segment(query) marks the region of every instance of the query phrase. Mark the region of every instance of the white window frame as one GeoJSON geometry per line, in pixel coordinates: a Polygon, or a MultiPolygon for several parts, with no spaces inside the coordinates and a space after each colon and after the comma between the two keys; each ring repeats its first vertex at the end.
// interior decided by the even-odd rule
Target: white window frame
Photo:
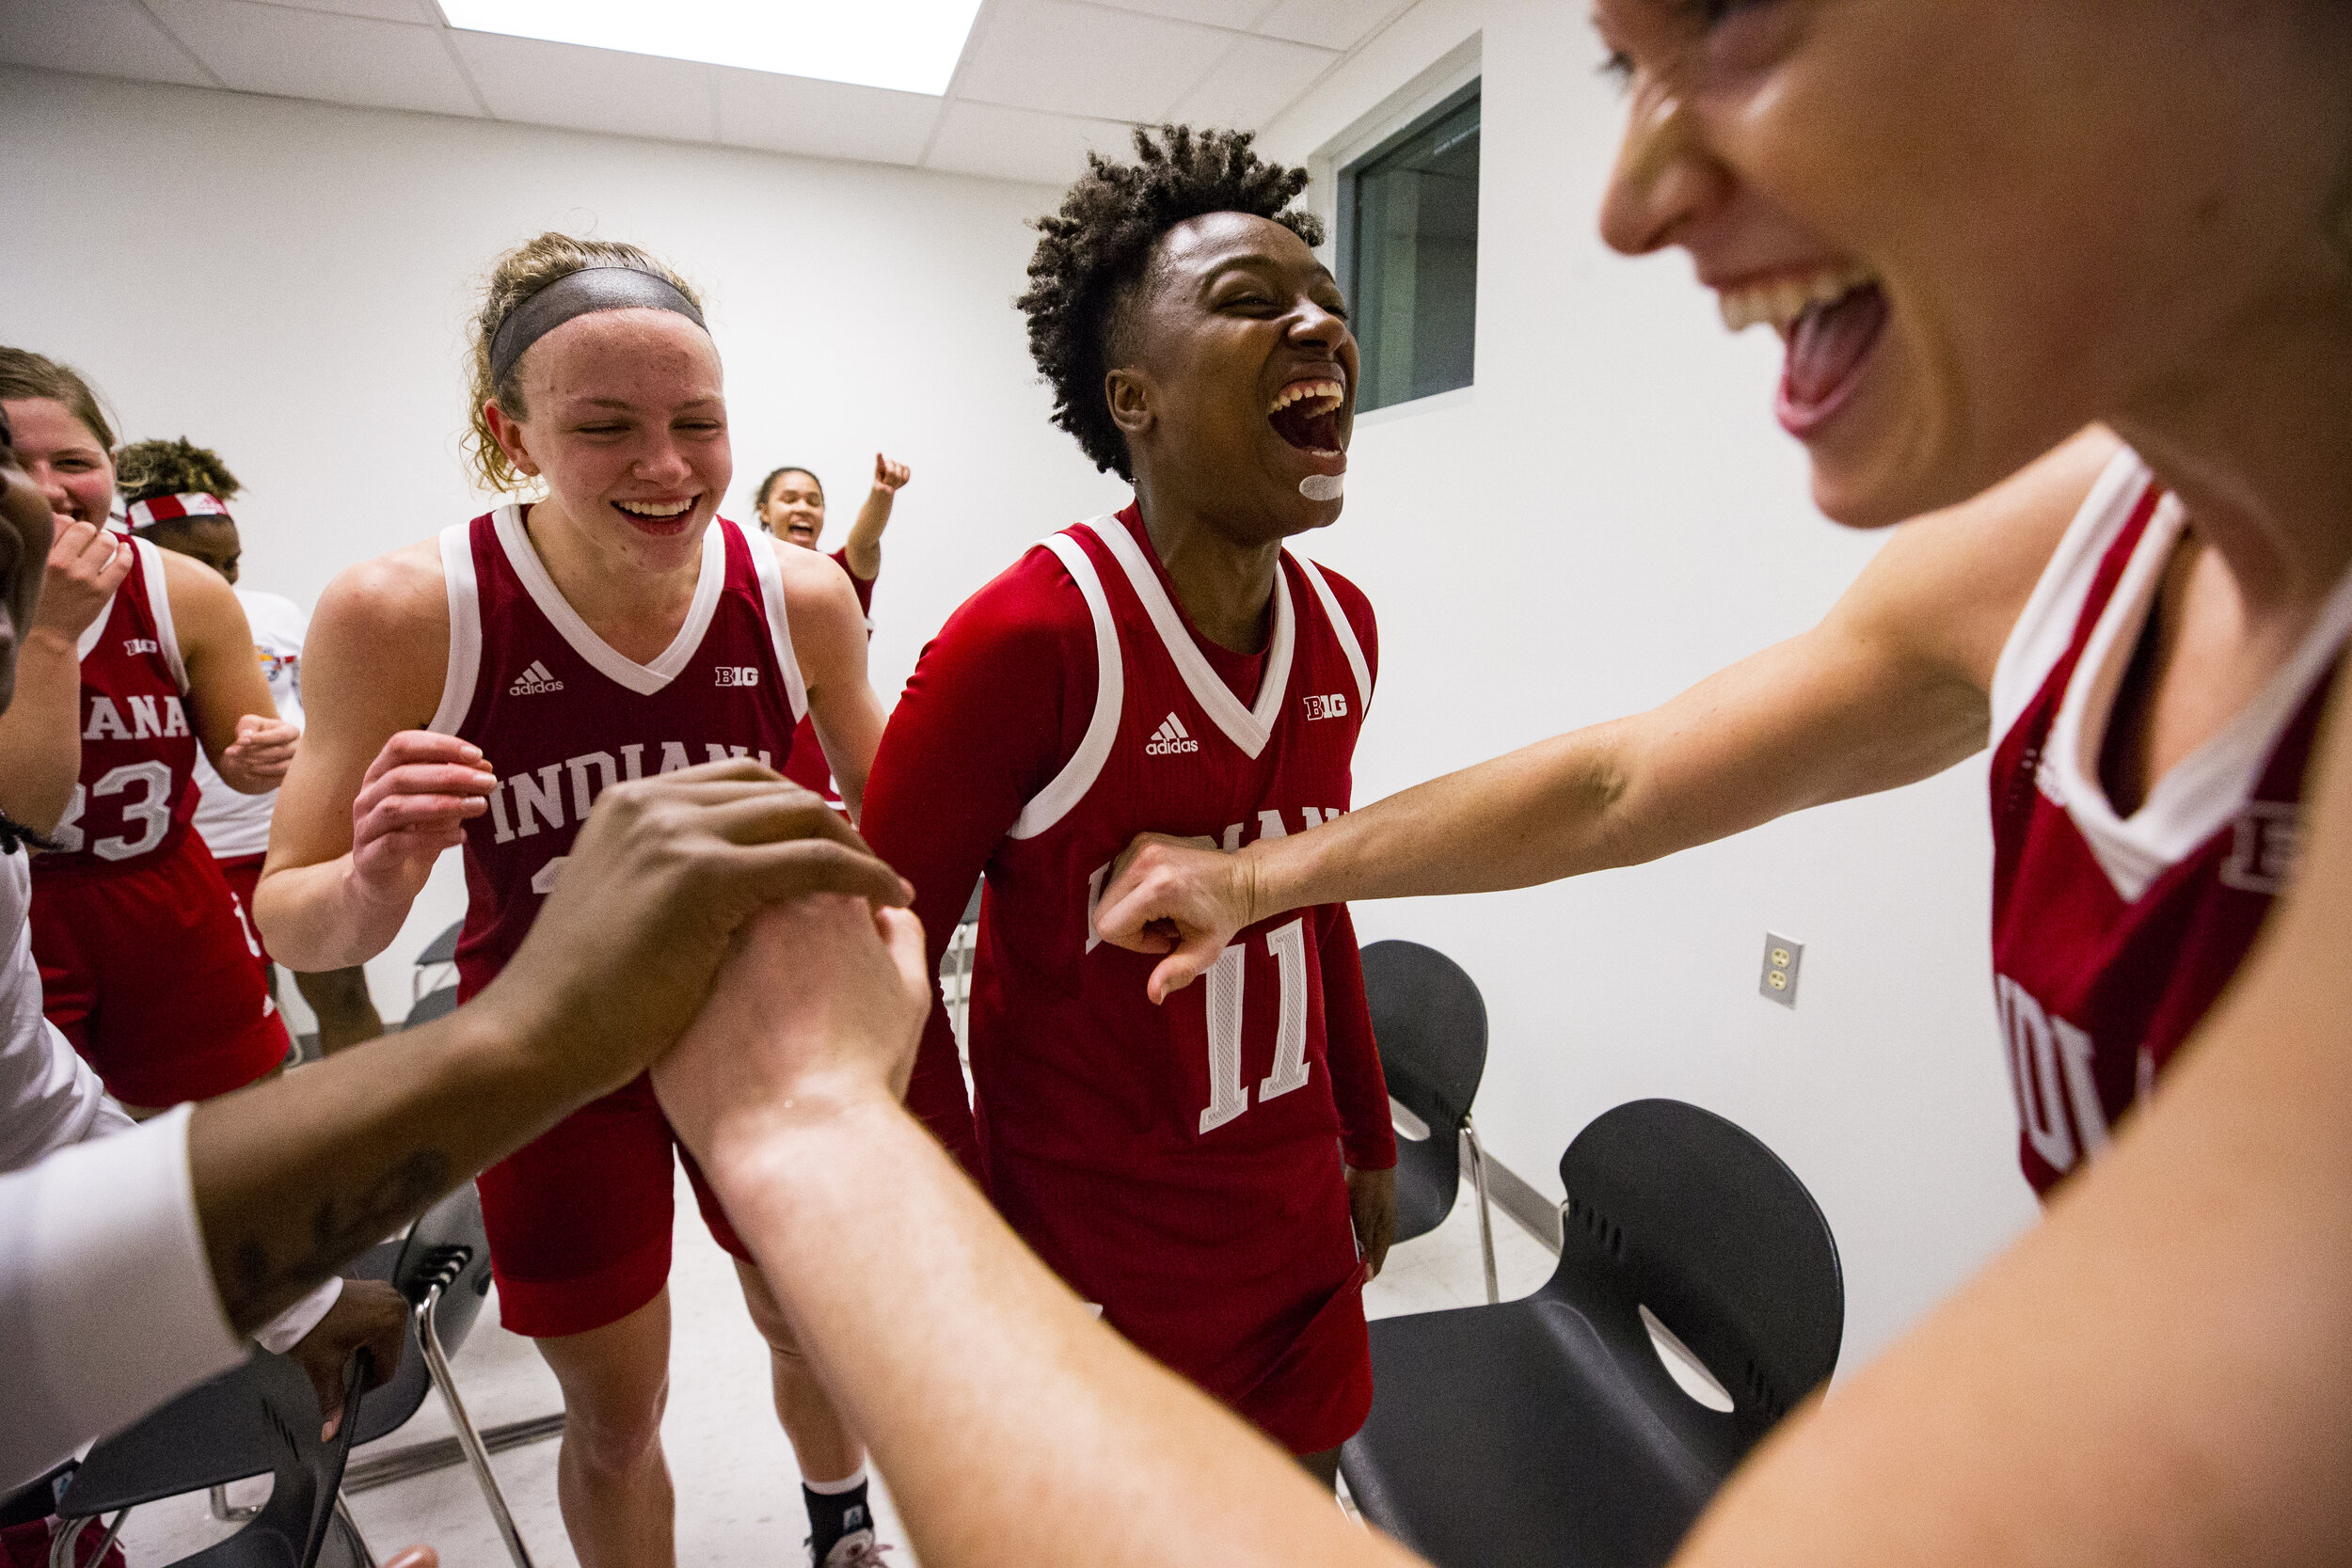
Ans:
{"type": "MultiPolygon", "coordinates": [[[[1310,156],[1311,201],[1325,225],[1327,239],[1316,254],[1345,288],[1350,280],[1343,270],[1344,240],[1352,240],[1352,208],[1342,177],[1343,171],[1470,88],[1483,88],[1483,33],[1473,33],[1354,121],[1310,156]]],[[[1475,389],[1475,376],[1470,385],[1429,396],[1392,404],[1360,417],[1364,420],[1382,421],[1406,411],[1454,405],[1469,399],[1475,389]]]]}

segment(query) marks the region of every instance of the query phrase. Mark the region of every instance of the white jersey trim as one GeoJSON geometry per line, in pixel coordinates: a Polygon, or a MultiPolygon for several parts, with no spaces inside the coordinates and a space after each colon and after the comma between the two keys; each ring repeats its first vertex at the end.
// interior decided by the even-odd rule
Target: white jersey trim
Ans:
{"type": "Polygon", "coordinates": [[[530,596],[573,650],[613,682],[645,696],[660,692],[681,672],[698,649],[715,611],[724,582],[724,547],[714,518],[704,533],[700,578],[687,617],[670,645],[650,664],[641,664],[615,651],[594,631],[564,598],[529,539],[521,505],[509,503],[495,513],[495,531],[509,562],[530,596]]]}
{"type": "MultiPolygon", "coordinates": [[[[806,715],[808,705],[803,674],[800,670],[791,639],[780,562],[775,552],[781,547],[799,547],[784,545],[764,534],[755,537],[738,529],[749,549],[761,588],[762,597],[776,660],[783,674],[795,725],[806,715]]],[[[715,518],[713,528],[738,526],[724,518],[715,518]]]]}
{"type": "Polygon", "coordinates": [[[1061,561],[1084,597],[1094,622],[1098,679],[1094,712],[1077,751],[1052,782],[1025,806],[1007,835],[1015,839],[1033,838],[1053,827],[1087,795],[1096,782],[1116,740],[1123,701],[1123,661],[1116,624],[1091,558],[1074,538],[1065,531],[1041,542],[1061,561]]]}
{"type": "Polygon", "coordinates": [[[2009,733],[2071,646],[2090,587],[2108,550],[2137,504],[2153,476],[2136,453],[2126,449],[2113,459],[2097,481],[2045,566],[1999,655],[1991,689],[1992,737],[1996,746],[2009,733]]]}
{"type": "Polygon", "coordinates": [[[1279,715],[1289,687],[1295,639],[1295,617],[1285,573],[1277,572],[1274,592],[1274,626],[1255,706],[1245,707],[1202,655],[1131,532],[1114,516],[1081,523],[1104,542],[1120,564],[1192,696],[1230,740],[1253,760],[1263,752],[1279,715]]]}
{"type": "Polygon", "coordinates": [[[458,523],[444,529],[438,538],[449,615],[448,659],[440,705],[427,728],[433,732],[456,736],[471,705],[478,680],[484,641],[469,523],[458,523]]]}
{"type": "MultiPolygon", "coordinates": [[[[2185,510],[2172,495],[2161,500],[2090,636],[2055,716],[2038,786],[2066,812],[2121,898],[2134,902],[2158,879],[2242,814],[2283,732],[2352,634],[2352,570],[2339,581],[2296,651],[2226,725],[2156,781],[2139,809],[2127,818],[2117,815],[2100,779],[2100,760],[2115,701],[2186,523],[2185,510]]],[[[2150,481],[2143,466],[2138,482],[2108,499],[2115,515],[2099,532],[2108,545],[2150,481]]],[[[2081,614],[2082,597],[2075,596],[2069,632],[2081,614]]],[[[2092,576],[2105,546],[2092,555],[2092,576]]]]}
{"type": "Polygon", "coordinates": [[[134,538],[130,541],[135,553],[137,568],[142,572],[163,657],[183,697],[188,693],[188,678],[172,612],[161,548],[145,540],[134,538]]]}
{"type": "Polygon", "coordinates": [[[1373,682],[1368,661],[1347,614],[1317,564],[1304,557],[1294,558],[1323,605],[1354,676],[1359,706],[1368,711],[1373,696],[1373,682]]]}
{"type": "Polygon", "coordinates": [[[77,639],[77,660],[87,659],[102,640],[110,622],[113,610],[119,593],[119,588],[115,594],[111,594],[97,617],[77,639]]]}

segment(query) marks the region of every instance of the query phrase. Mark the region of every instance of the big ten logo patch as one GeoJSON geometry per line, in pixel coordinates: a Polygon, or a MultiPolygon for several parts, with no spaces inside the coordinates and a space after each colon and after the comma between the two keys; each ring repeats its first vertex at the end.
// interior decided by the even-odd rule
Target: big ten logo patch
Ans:
{"type": "Polygon", "coordinates": [[[759,672],[756,666],[717,666],[715,685],[721,688],[752,688],[758,684],[759,672]]]}
{"type": "Polygon", "coordinates": [[[1345,717],[1348,711],[1346,699],[1343,693],[1322,694],[1304,697],[1305,715],[1308,721],[1345,717]]]}
{"type": "Polygon", "coordinates": [[[2217,874],[2223,885],[2251,893],[2273,895],[2281,892],[2293,876],[2299,840],[2299,807],[2292,802],[2251,802],[2237,820],[2232,848],[2217,874]]]}

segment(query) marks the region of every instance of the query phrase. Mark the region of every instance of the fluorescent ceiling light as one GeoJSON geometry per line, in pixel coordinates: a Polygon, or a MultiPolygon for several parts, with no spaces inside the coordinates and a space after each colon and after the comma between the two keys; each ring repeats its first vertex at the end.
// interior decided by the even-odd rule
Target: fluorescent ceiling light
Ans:
{"type": "Polygon", "coordinates": [[[440,0],[442,13],[453,27],[933,95],[945,95],[979,6],[979,0],[440,0]]]}

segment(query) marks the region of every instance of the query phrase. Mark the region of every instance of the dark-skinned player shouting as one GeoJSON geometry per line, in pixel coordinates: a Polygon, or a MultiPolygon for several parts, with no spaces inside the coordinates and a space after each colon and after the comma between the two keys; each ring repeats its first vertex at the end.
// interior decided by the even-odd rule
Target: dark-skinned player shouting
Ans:
{"type": "Polygon", "coordinates": [[[910,1103],[971,1163],[1011,1226],[1111,1326],[1243,1414],[1327,1480],[1370,1406],[1371,1378],[1360,1291],[1393,1233],[1393,1134],[1345,907],[1308,909],[1237,933],[1202,985],[1156,1007],[1145,996],[1152,958],[1098,942],[1090,916],[1114,860],[1138,830],[1169,828],[1224,850],[1314,826],[1349,808],[1353,752],[1377,672],[1374,614],[1355,585],[1284,549],[1283,541],[1338,519],[1359,359],[1339,287],[1310,248],[1321,226],[1289,206],[1307,176],[1260,160],[1245,133],[1138,131],[1135,165],[1095,159],[1041,230],[1024,299],[1034,356],[1057,394],[1056,420],[1097,465],[1134,482],[1132,505],[1049,536],[964,604],[926,651],[887,729],[869,783],[863,826],[874,849],[914,881],[934,968],[977,876],[986,876],[968,1030],[977,1104],[967,1108],[945,1010],[933,1009],[910,1103]]]}

